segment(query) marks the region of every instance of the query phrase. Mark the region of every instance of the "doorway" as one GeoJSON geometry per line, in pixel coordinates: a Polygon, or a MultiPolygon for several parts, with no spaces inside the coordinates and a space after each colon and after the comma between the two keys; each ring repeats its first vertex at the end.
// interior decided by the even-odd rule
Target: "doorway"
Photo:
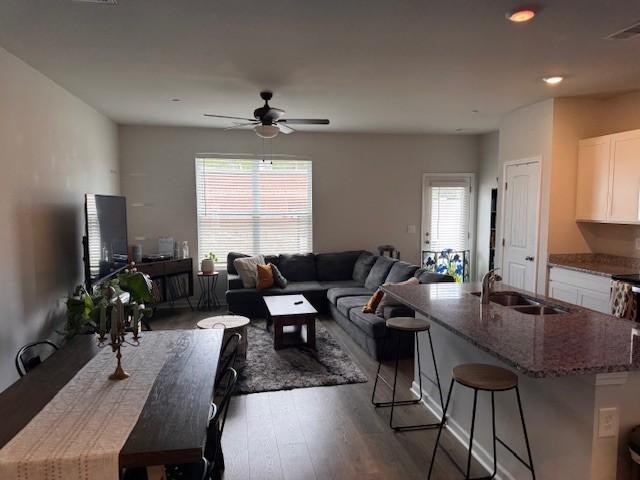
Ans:
{"type": "Polygon", "coordinates": [[[501,275],[505,283],[511,286],[529,291],[535,292],[537,284],[537,259],[539,228],[540,194],[540,169],[541,163],[539,158],[511,161],[505,163],[503,172],[504,184],[502,228],[502,262],[501,275]]]}
{"type": "Polygon", "coordinates": [[[472,271],[473,220],[474,205],[473,190],[474,174],[423,174],[423,205],[421,246],[422,256],[422,266],[438,273],[446,273],[452,275],[459,282],[473,278],[472,271]]]}

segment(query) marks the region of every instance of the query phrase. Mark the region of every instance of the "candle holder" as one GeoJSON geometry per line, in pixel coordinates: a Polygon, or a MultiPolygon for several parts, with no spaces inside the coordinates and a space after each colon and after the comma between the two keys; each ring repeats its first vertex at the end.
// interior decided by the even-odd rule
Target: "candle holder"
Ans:
{"type": "Polygon", "coordinates": [[[99,331],[98,344],[100,348],[107,346],[111,346],[113,352],[116,353],[117,365],[115,370],[108,378],[111,380],[122,380],[127,378],[131,375],[122,368],[122,354],[121,350],[125,345],[137,347],[140,343],[139,318],[139,309],[136,303],[132,305],[132,311],[131,315],[125,313],[125,307],[123,303],[120,299],[116,299],[110,307],[105,307],[105,317],[108,309],[110,309],[111,324],[108,338],[106,335],[106,330],[101,321],[101,327],[99,331]],[[132,333],[133,342],[126,339],[127,333],[132,333]]]}

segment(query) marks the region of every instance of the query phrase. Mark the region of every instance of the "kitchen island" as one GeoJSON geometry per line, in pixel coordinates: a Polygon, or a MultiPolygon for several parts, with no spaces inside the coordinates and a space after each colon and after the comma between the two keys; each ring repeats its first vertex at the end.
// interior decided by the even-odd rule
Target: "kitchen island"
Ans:
{"type": "MultiPolygon", "coordinates": [[[[626,449],[626,438],[631,428],[640,422],[640,325],[580,307],[520,291],[498,283],[495,290],[519,292],[540,303],[554,306],[559,313],[544,315],[526,314],[520,309],[491,302],[484,306],[476,294],[481,288],[479,283],[456,284],[441,283],[429,285],[383,287],[384,291],[431,323],[434,347],[443,388],[448,388],[452,367],[462,363],[478,362],[499,365],[518,373],[537,477],[543,479],[569,478],[598,480],[630,478],[630,461],[626,449]],[[614,419],[615,425],[598,425],[600,416],[614,419]]],[[[522,453],[524,447],[514,394],[507,392],[496,396],[497,434],[522,453]]],[[[471,421],[472,391],[457,386],[451,403],[448,430],[466,445],[471,421]]],[[[479,395],[474,451],[479,462],[487,466],[491,464],[492,453],[489,396],[479,395]]],[[[502,478],[529,478],[527,473],[509,453],[498,447],[499,472],[502,478]]],[[[424,378],[425,405],[440,418],[441,410],[436,389],[424,378]]],[[[422,368],[424,375],[434,376],[427,355],[423,355],[422,368]]],[[[421,338],[421,349],[428,352],[427,338],[421,338]]],[[[419,383],[416,377],[414,391],[419,383]]]]}

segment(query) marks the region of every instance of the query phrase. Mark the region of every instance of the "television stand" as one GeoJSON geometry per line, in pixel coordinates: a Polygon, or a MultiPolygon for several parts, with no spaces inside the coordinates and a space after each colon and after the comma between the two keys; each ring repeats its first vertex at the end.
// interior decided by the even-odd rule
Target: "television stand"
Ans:
{"type": "Polygon", "coordinates": [[[194,293],[193,262],[192,258],[186,258],[184,259],[165,260],[149,262],[144,262],[136,264],[136,268],[141,272],[147,274],[153,282],[154,305],[169,302],[173,308],[175,300],[186,299],[192,311],[193,309],[190,298],[194,293]]]}

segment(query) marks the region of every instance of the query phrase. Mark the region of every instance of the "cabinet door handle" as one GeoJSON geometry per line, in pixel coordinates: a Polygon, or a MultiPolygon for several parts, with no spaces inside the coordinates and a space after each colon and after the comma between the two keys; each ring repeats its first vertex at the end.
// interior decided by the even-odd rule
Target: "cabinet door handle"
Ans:
{"type": "Polygon", "coordinates": [[[526,256],[525,259],[527,261],[534,261],[535,259],[535,257],[531,256],[526,256]]]}

